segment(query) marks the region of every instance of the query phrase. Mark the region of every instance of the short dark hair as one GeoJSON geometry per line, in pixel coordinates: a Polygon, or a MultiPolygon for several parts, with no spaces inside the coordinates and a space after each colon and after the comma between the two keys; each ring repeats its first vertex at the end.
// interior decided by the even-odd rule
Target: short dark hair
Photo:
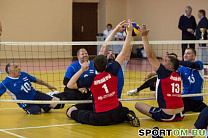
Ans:
{"type": "Polygon", "coordinates": [[[188,49],[192,50],[193,53],[196,57],[196,50],[192,48],[185,48],[188,49]]]}
{"type": "Polygon", "coordinates": [[[77,52],[77,56],[79,56],[81,50],[82,51],[88,51],[84,48],[80,48],[77,52]]]}
{"type": "Polygon", "coordinates": [[[110,26],[112,29],[112,24],[109,23],[109,25],[108,23],[106,27],[110,26]]]}
{"type": "Polygon", "coordinates": [[[175,72],[179,67],[179,60],[176,58],[172,56],[168,56],[168,58],[169,58],[171,63],[173,66],[172,67],[174,70],[175,72]]]}
{"type": "Polygon", "coordinates": [[[206,14],[205,10],[201,9],[202,10],[197,11],[203,14],[203,16],[206,16],[206,14]]]}
{"type": "Polygon", "coordinates": [[[8,63],[5,68],[6,73],[9,74],[9,68],[11,65],[11,63],[15,63],[13,60],[12,62],[8,63]]]}
{"type": "Polygon", "coordinates": [[[178,58],[177,54],[173,53],[168,54],[171,56],[176,56],[174,57],[178,58]]]}
{"type": "Polygon", "coordinates": [[[94,65],[95,68],[97,72],[101,72],[105,71],[107,63],[107,60],[105,56],[103,55],[99,55],[95,57],[93,61],[94,65]]]}

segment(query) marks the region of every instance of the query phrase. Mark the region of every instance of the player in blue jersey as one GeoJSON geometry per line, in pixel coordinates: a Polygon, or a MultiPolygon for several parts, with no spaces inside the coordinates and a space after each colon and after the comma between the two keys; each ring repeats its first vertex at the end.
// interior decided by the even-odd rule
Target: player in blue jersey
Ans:
{"type": "MultiPolygon", "coordinates": [[[[6,71],[8,75],[0,84],[0,96],[6,92],[15,100],[41,100],[56,101],[61,100],[55,97],[52,97],[46,94],[39,91],[36,91],[32,86],[31,82],[37,83],[38,84],[43,85],[47,87],[51,90],[56,90],[56,88],[41,80],[30,75],[25,72],[21,72],[21,70],[19,64],[14,62],[11,62],[6,65],[5,71],[6,71]]],[[[40,114],[42,109],[46,112],[47,112],[52,108],[56,109],[60,109],[64,107],[64,104],[32,104],[22,103],[18,103],[19,107],[24,109],[28,114],[40,114]]]]}
{"type": "MultiPolygon", "coordinates": [[[[128,49],[126,56],[122,65],[118,73],[118,83],[117,87],[118,91],[118,98],[122,97],[121,96],[124,83],[124,78],[126,67],[130,58],[132,47],[132,45],[130,45],[130,47],[128,49]]],[[[105,56],[107,56],[108,63],[107,66],[108,66],[114,62],[115,60],[115,55],[113,51],[108,49],[110,45],[103,45],[100,50],[99,52],[99,56],[101,54],[105,56]]],[[[118,32],[123,32],[125,30],[124,26],[126,25],[126,21],[125,20],[121,22],[120,22],[112,32],[105,40],[106,41],[112,41],[114,37],[117,33],[118,32]]]]}
{"type": "MultiPolygon", "coordinates": [[[[90,75],[94,75],[95,73],[95,69],[93,65],[93,62],[89,60],[89,56],[87,50],[83,48],[82,48],[78,50],[77,55],[78,61],[77,61],[73,63],[68,67],[64,77],[63,84],[66,86],[69,81],[76,72],[80,70],[81,66],[81,64],[85,62],[85,61],[89,62],[89,69],[83,73],[80,77],[81,78],[83,78],[90,75]]],[[[85,88],[74,89],[70,89],[66,87],[64,88],[64,92],[56,94],[53,94],[53,96],[57,97],[63,100],[85,100],[90,98],[91,93],[89,89],[84,87],[85,88]]]]}
{"type": "MultiPolygon", "coordinates": [[[[184,56],[184,61],[181,61],[180,64],[181,65],[178,70],[178,71],[182,78],[183,82],[183,89],[182,94],[193,94],[202,93],[203,84],[204,80],[204,69],[203,64],[201,61],[197,61],[195,62],[196,55],[196,51],[195,50],[191,48],[187,48],[185,51],[184,56]]],[[[185,112],[188,111],[200,112],[207,106],[204,102],[203,104],[203,96],[200,96],[196,97],[192,97],[182,98],[184,103],[184,110],[185,112]]]]}
{"type": "MultiPolygon", "coordinates": [[[[131,41],[132,25],[129,25],[127,28],[129,33],[128,33],[124,44],[122,50],[113,63],[107,68],[107,58],[103,55],[99,55],[95,57],[94,62],[94,66],[97,72],[97,75],[93,75],[80,79],[79,78],[81,74],[89,68],[89,62],[84,62],[80,70],[72,77],[66,87],[73,88],[77,88],[88,87],[91,89],[93,98],[93,104],[77,104],[73,106],[67,110],[67,116],[73,119],[78,122],[85,124],[95,125],[100,126],[115,124],[120,123],[126,121],[131,121],[133,126],[139,126],[139,121],[134,112],[125,107],[122,107],[122,105],[119,101],[117,95],[117,87],[118,79],[117,77],[119,69],[120,69],[126,54],[131,41]]],[[[130,19],[128,23],[131,23],[130,19]]]]}

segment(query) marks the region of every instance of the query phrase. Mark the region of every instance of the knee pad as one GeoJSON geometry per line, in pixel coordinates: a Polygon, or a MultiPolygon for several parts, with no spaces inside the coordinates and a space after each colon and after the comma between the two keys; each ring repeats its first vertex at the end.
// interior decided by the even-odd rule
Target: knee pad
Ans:
{"type": "Polygon", "coordinates": [[[53,108],[56,109],[60,109],[64,108],[65,104],[58,104],[53,108]]]}

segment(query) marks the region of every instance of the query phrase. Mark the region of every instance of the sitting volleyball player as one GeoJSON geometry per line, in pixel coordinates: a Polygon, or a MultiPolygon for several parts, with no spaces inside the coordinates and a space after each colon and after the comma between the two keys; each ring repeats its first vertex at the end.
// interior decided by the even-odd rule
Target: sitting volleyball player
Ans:
{"type": "MultiPolygon", "coordinates": [[[[193,94],[202,93],[203,84],[204,78],[204,69],[203,64],[201,61],[197,61],[195,62],[196,55],[196,51],[195,50],[191,48],[187,48],[185,51],[184,56],[184,61],[180,61],[180,65],[183,65],[179,67],[178,71],[182,78],[183,86],[183,88],[182,95],[189,94],[193,94]]],[[[197,97],[186,97],[182,98],[184,105],[184,109],[185,113],[187,111],[201,112],[207,105],[203,102],[203,96],[199,96],[197,97]]]]}
{"type": "Polygon", "coordinates": [[[93,99],[93,104],[77,104],[73,106],[67,110],[67,116],[73,119],[78,122],[85,124],[95,125],[100,126],[115,124],[120,123],[126,121],[130,121],[135,126],[139,126],[139,119],[135,116],[134,112],[125,107],[122,107],[122,105],[119,101],[117,95],[117,85],[118,81],[117,76],[120,68],[126,55],[127,51],[131,41],[131,33],[133,28],[131,24],[127,27],[129,32],[123,46],[122,50],[113,63],[107,68],[107,58],[103,55],[99,55],[95,57],[94,62],[94,66],[98,74],[85,77],[86,78],[79,79],[80,75],[90,67],[88,62],[83,63],[81,69],[72,77],[67,85],[67,87],[75,89],[83,87],[89,87],[92,93],[93,99]]]}
{"type": "MultiPolygon", "coordinates": [[[[11,62],[7,64],[5,70],[6,71],[8,75],[0,84],[0,96],[6,92],[7,91],[10,96],[15,100],[38,100],[55,101],[59,101],[59,99],[58,98],[52,97],[46,94],[35,90],[32,86],[31,82],[37,83],[38,84],[43,85],[47,87],[51,90],[57,89],[56,88],[41,80],[30,75],[25,72],[21,72],[21,70],[19,64],[14,62],[11,62]]],[[[56,109],[60,109],[64,107],[64,104],[32,104],[22,103],[18,103],[19,107],[24,109],[27,113],[28,114],[40,114],[42,109],[46,112],[48,112],[51,108],[56,109]]]]}
{"type": "MultiPolygon", "coordinates": [[[[122,65],[118,73],[118,83],[117,87],[118,93],[118,98],[122,97],[121,96],[124,83],[124,75],[126,68],[127,65],[130,58],[132,47],[132,45],[130,45],[127,52],[126,56],[122,65]]],[[[108,63],[107,66],[108,66],[114,62],[115,60],[115,55],[113,51],[111,50],[109,50],[109,45],[103,45],[100,50],[99,52],[99,56],[101,54],[105,56],[107,56],[108,63]]],[[[117,33],[118,32],[123,31],[125,30],[124,26],[126,25],[126,21],[125,20],[121,22],[120,22],[112,32],[110,35],[109,34],[105,40],[106,41],[112,41],[114,37],[117,33]]]]}
{"type": "MultiPolygon", "coordinates": [[[[144,81],[146,82],[139,87],[135,89],[128,91],[127,93],[129,96],[138,95],[141,90],[148,88],[150,88],[151,91],[155,91],[156,89],[156,83],[157,77],[153,77],[157,75],[158,74],[154,71],[153,71],[149,73],[143,78],[143,82],[144,81]]],[[[170,53],[170,55],[167,51],[167,55],[169,56],[173,56],[173,57],[177,58],[177,55],[174,53],[170,53]]],[[[161,64],[163,59],[162,58],[162,57],[157,57],[158,60],[161,64]]]]}
{"type": "Polygon", "coordinates": [[[67,70],[64,77],[63,84],[65,85],[64,92],[60,93],[55,92],[47,93],[53,96],[57,97],[63,100],[85,100],[90,99],[91,91],[86,87],[81,88],[77,89],[69,89],[67,86],[67,84],[74,74],[80,70],[81,66],[81,64],[85,62],[86,61],[90,63],[89,69],[83,73],[80,77],[81,78],[83,78],[90,75],[94,75],[95,73],[95,69],[93,65],[93,62],[89,60],[89,56],[87,50],[83,48],[82,48],[77,51],[77,56],[78,60],[70,65],[67,69],[67,70]]]}
{"type": "MultiPolygon", "coordinates": [[[[199,115],[198,118],[192,127],[188,130],[189,134],[193,134],[192,131],[194,129],[206,129],[206,138],[208,138],[208,106],[206,107],[205,107],[199,115]]],[[[186,136],[182,136],[179,138],[187,138],[186,136]]],[[[188,138],[192,138],[195,136],[189,136],[188,138]]]]}
{"type": "Polygon", "coordinates": [[[179,66],[179,62],[177,58],[170,56],[164,56],[162,64],[158,61],[154,54],[150,45],[149,44],[147,36],[149,31],[149,30],[146,29],[146,25],[142,25],[141,32],[143,42],[145,51],[148,59],[153,68],[157,73],[158,77],[156,85],[156,99],[158,103],[159,107],[160,108],[153,107],[141,102],[137,102],[135,106],[136,109],[140,112],[150,117],[151,117],[157,121],[177,121],[181,120],[185,117],[184,116],[182,112],[184,108],[183,102],[181,96],[181,79],[180,75],[176,72],[179,66]]]}

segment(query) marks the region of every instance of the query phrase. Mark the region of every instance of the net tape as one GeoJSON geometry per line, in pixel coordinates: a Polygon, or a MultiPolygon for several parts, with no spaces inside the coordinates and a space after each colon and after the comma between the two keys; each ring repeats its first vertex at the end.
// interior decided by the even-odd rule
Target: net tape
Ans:
{"type": "MultiPolygon", "coordinates": [[[[57,45],[55,46],[60,45],[119,45],[117,44],[122,45],[124,44],[124,41],[80,41],[82,42],[78,41],[80,42],[0,42],[0,44],[5,45],[35,45],[33,46],[38,45],[57,45]]],[[[170,41],[149,41],[150,44],[193,44],[191,43],[200,44],[204,44],[208,43],[208,40],[189,40],[183,41],[185,40],[181,41],[183,40],[177,41],[172,40],[170,41]]],[[[131,44],[143,44],[143,42],[141,41],[132,41],[131,44]]]]}
{"type": "MultiPolygon", "coordinates": [[[[70,103],[74,104],[75,103],[92,103],[92,100],[77,100],[61,101],[48,101],[32,100],[0,100],[0,102],[18,103],[22,103],[37,104],[63,104],[70,103]]],[[[127,98],[119,99],[119,101],[135,101],[148,100],[152,100],[157,98],[153,97],[145,97],[143,98],[127,98]]],[[[202,93],[198,94],[191,94],[181,95],[182,99],[184,97],[192,97],[203,96],[207,96],[208,94],[208,93],[202,93]]]]}

